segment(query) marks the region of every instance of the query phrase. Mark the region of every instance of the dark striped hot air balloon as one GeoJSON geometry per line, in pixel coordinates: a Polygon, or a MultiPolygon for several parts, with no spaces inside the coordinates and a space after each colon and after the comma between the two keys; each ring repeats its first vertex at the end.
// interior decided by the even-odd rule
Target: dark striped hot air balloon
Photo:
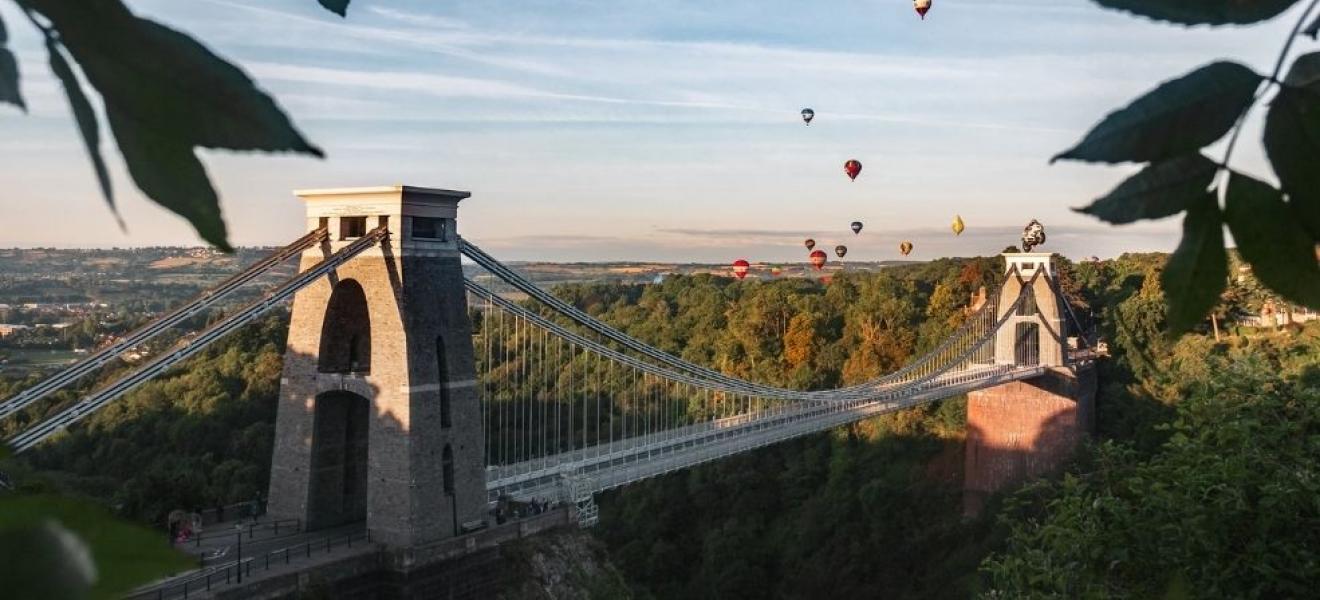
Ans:
{"type": "Polygon", "coordinates": [[[837,256],[841,259],[845,257],[848,251],[847,247],[843,245],[839,245],[835,247],[835,252],[837,256]]]}
{"type": "Polygon", "coordinates": [[[862,222],[858,221],[851,222],[851,228],[854,234],[859,234],[861,230],[862,230],[864,226],[862,222]]]}
{"type": "Polygon", "coordinates": [[[815,114],[814,110],[810,108],[804,108],[801,112],[802,120],[809,126],[814,118],[815,114]]]}
{"type": "Polygon", "coordinates": [[[809,252],[815,248],[816,242],[814,239],[809,238],[804,241],[804,245],[809,252]]]}
{"type": "Polygon", "coordinates": [[[912,251],[914,247],[910,241],[903,241],[899,246],[900,251],[904,256],[908,256],[912,251]]]}

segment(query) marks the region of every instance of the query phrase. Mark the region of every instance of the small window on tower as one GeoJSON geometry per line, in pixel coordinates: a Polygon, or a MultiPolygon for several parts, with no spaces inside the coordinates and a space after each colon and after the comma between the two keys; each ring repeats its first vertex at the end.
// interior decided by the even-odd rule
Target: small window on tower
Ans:
{"type": "Polygon", "coordinates": [[[441,218],[419,217],[412,217],[412,238],[417,239],[440,240],[445,240],[445,219],[441,218]]]}
{"type": "Polygon", "coordinates": [[[366,216],[359,217],[340,217],[340,239],[344,240],[363,237],[366,233],[366,216]]]}

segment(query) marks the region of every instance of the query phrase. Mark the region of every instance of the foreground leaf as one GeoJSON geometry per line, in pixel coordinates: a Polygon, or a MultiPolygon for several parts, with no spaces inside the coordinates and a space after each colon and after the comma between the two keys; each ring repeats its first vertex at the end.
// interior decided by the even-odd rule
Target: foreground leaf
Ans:
{"type": "Polygon", "coordinates": [[[1266,120],[1264,135],[1264,144],[1269,158],[1296,215],[1308,229],[1314,241],[1320,241],[1320,53],[1311,53],[1298,58],[1294,63],[1279,93],[1272,102],[1266,120]]]}
{"type": "Polygon", "coordinates": [[[273,151],[290,151],[322,156],[321,151],[304,139],[272,98],[260,91],[246,74],[185,34],[134,15],[118,0],[71,2],[60,0],[22,0],[22,4],[44,15],[59,33],[62,44],[81,67],[89,83],[101,93],[107,112],[119,115],[113,128],[136,183],[156,201],[188,218],[206,240],[228,249],[215,193],[191,150],[195,147],[273,151]],[[185,190],[206,191],[185,201],[179,194],[185,190]],[[172,157],[157,167],[142,160],[172,157]],[[183,167],[184,173],[152,172],[183,167]],[[133,148],[126,148],[122,136],[132,138],[133,148]],[[175,194],[167,197],[151,195],[167,190],[175,194]]]}
{"type": "Polygon", "coordinates": [[[1254,23],[1275,17],[1295,4],[1298,0],[1094,0],[1102,6],[1124,11],[1158,20],[1188,25],[1204,24],[1213,25],[1254,23]]]}
{"type": "Polygon", "coordinates": [[[1297,221],[1293,213],[1285,203],[1281,192],[1269,184],[1234,172],[1228,182],[1225,218],[1242,258],[1251,265],[1254,276],[1268,287],[1290,301],[1313,308],[1320,308],[1320,267],[1317,263],[1314,242],[1308,233],[1297,221]]]}
{"type": "Polygon", "coordinates": [[[192,147],[166,136],[155,135],[151,129],[135,123],[112,107],[107,106],[107,117],[129,171],[138,187],[153,200],[188,220],[206,241],[225,251],[233,250],[227,242],[225,225],[221,217],[217,194],[211,184],[204,167],[196,156],[192,147]]]}
{"type": "Polygon", "coordinates": [[[1124,224],[1143,219],[1159,219],[1180,213],[1190,204],[1202,198],[1211,184],[1217,170],[1217,164],[1197,153],[1149,165],[1140,172],[1127,179],[1111,192],[1078,211],[1098,218],[1112,224],[1124,224]]]}
{"type": "Polygon", "coordinates": [[[64,57],[59,45],[52,39],[47,38],[46,45],[52,71],[60,81],[65,90],[68,101],[81,135],[87,153],[92,161],[97,178],[104,198],[114,212],[115,204],[107,167],[100,150],[99,124],[96,115],[73,70],[64,57]]]}
{"type": "Polygon", "coordinates": [[[337,14],[342,17],[346,16],[346,11],[349,4],[350,0],[318,0],[321,6],[322,6],[328,10],[337,14]]]}
{"type": "MultiPolygon", "coordinates": [[[[55,521],[75,534],[89,547],[95,564],[97,577],[92,589],[92,598],[116,599],[128,591],[166,575],[191,568],[192,562],[169,546],[163,534],[154,532],[117,520],[101,507],[91,503],[55,496],[25,496],[0,501],[0,531],[22,530],[47,521],[55,521]]],[[[5,568],[0,568],[0,580],[21,575],[10,568],[8,562],[5,568]]],[[[3,594],[7,599],[13,590],[6,587],[3,594]]],[[[0,549],[10,546],[0,541],[0,549]]],[[[27,598],[15,594],[13,598],[27,598]]]]}
{"type": "Polygon", "coordinates": [[[74,600],[87,598],[98,574],[87,547],[78,536],[54,520],[47,519],[29,525],[0,530],[0,561],[6,568],[0,579],[0,586],[13,597],[29,600],[74,600]]]}
{"type": "Polygon", "coordinates": [[[1202,67],[1183,77],[1166,82],[1124,108],[1110,114],[1098,124],[1073,148],[1054,157],[1052,161],[1062,159],[1115,163],[1124,161],[1153,162],[1191,153],[1214,142],[1227,133],[1252,102],[1256,90],[1263,78],[1249,68],[1233,62],[1216,62],[1202,67]]]}
{"type": "Polygon", "coordinates": [[[1224,247],[1223,222],[1215,196],[1212,192],[1205,192],[1201,198],[1189,205],[1183,225],[1183,235],[1179,246],[1170,257],[1161,278],[1167,304],[1167,322],[1170,335],[1180,335],[1203,321],[1217,302],[1226,285],[1227,271],[1227,255],[1224,247]]]}
{"type": "Polygon", "coordinates": [[[7,32],[2,18],[0,18],[0,103],[7,103],[15,105],[21,109],[27,110],[20,91],[17,61],[11,51],[6,48],[7,40],[7,32]]]}

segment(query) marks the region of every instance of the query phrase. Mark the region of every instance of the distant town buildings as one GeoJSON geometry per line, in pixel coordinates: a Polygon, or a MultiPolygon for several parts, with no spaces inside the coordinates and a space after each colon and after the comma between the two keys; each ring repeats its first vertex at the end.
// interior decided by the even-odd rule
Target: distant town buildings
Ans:
{"type": "Polygon", "coordinates": [[[12,324],[6,324],[0,323],[0,339],[17,331],[29,329],[30,327],[26,325],[12,324]]]}

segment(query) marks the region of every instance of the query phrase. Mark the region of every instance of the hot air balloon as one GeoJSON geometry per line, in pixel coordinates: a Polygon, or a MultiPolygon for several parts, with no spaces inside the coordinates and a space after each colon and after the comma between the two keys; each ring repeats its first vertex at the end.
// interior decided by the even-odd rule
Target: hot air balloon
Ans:
{"type": "Polygon", "coordinates": [[[847,247],[843,245],[839,245],[835,247],[835,252],[837,256],[841,259],[845,257],[848,251],[847,247]]]}
{"type": "Polygon", "coordinates": [[[930,9],[932,4],[932,0],[914,0],[914,5],[916,12],[920,15],[923,21],[926,14],[930,9]]]}
{"type": "Polygon", "coordinates": [[[819,271],[823,268],[827,261],[827,256],[825,252],[821,250],[815,250],[810,255],[810,261],[814,268],[819,271]]]}
{"type": "Polygon", "coordinates": [[[802,119],[808,126],[814,118],[815,114],[814,110],[810,108],[804,108],[801,112],[802,119]]]}
{"type": "Polygon", "coordinates": [[[733,272],[736,277],[741,280],[747,275],[750,265],[748,261],[744,259],[738,259],[733,264],[733,272]]]}
{"type": "Polygon", "coordinates": [[[845,163],[844,168],[846,174],[854,181],[861,172],[863,167],[861,162],[855,159],[850,159],[845,163]]]}
{"type": "Polygon", "coordinates": [[[899,246],[900,251],[904,256],[908,256],[912,251],[914,247],[912,243],[908,241],[903,241],[899,246]]]}
{"type": "Polygon", "coordinates": [[[1046,236],[1043,224],[1033,218],[1025,228],[1021,239],[1023,252],[1030,252],[1034,247],[1042,245],[1046,242],[1046,236]]]}
{"type": "Polygon", "coordinates": [[[814,249],[816,243],[814,239],[809,238],[804,241],[804,246],[810,251],[814,249]]]}
{"type": "Polygon", "coordinates": [[[863,223],[859,221],[855,221],[851,223],[851,228],[854,234],[859,234],[863,227],[863,223]]]}
{"type": "Polygon", "coordinates": [[[952,223],[952,229],[955,235],[960,235],[965,229],[965,225],[963,221],[959,215],[955,215],[955,218],[952,223]]]}

